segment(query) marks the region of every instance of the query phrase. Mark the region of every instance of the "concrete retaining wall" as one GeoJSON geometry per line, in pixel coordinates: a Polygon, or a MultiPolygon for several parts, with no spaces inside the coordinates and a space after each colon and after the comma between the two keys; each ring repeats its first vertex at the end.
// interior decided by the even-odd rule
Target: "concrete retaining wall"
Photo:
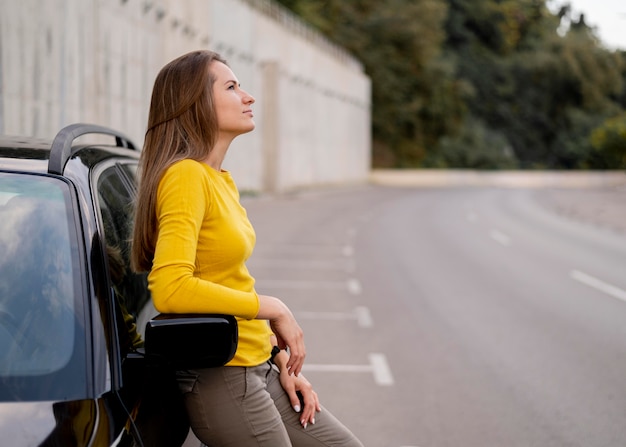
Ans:
{"type": "Polygon", "coordinates": [[[0,133],[51,138],[64,125],[75,122],[89,122],[117,128],[142,145],[151,89],[155,75],[165,63],[185,52],[201,48],[216,50],[226,58],[246,90],[258,100],[254,107],[257,130],[237,139],[231,148],[224,167],[232,171],[242,190],[280,191],[302,186],[367,181],[370,168],[370,82],[359,63],[341,49],[329,43],[294,16],[270,0],[0,0],[0,133]]]}

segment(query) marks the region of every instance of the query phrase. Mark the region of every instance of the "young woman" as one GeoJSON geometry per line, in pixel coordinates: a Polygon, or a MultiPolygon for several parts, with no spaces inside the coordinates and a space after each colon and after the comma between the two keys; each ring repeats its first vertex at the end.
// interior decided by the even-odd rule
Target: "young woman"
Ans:
{"type": "Polygon", "coordinates": [[[362,445],[353,434],[320,405],[317,395],[301,371],[306,353],[302,331],[288,307],[277,298],[258,294],[245,264],[255,245],[255,233],[239,200],[239,193],[230,173],[220,168],[233,138],[254,130],[252,105],[255,99],[241,88],[235,74],[218,54],[208,51],[196,51],[181,56],[163,67],[155,80],[140,167],[141,171],[132,252],[133,268],[138,271],[149,271],[148,282],[155,308],[162,313],[222,313],[236,316],[239,327],[238,347],[233,359],[225,367],[177,372],[193,432],[207,446],[341,446],[346,447],[362,445]]]}

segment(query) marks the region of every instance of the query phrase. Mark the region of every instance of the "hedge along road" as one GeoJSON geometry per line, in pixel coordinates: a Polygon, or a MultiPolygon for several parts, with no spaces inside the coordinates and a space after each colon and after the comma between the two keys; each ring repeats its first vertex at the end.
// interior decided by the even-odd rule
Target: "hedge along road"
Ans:
{"type": "MultiPolygon", "coordinates": [[[[429,446],[626,446],[626,388],[622,385],[626,372],[626,274],[626,231],[599,225],[574,213],[560,214],[558,190],[475,187],[471,188],[399,188],[365,186],[242,199],[257,232],[257,246],[249,265],[260,292],[277,295],[289,305],[304,328],[308,354],[304,371],[319,393],[322,401],[370,447],[429,446]]],[[[600,206],[598,195],[572,190],[566,194],[580,197],[579,209],[600,206]],[[593,197],[594,203],[584,203],[585,197],[593,197]]]]}

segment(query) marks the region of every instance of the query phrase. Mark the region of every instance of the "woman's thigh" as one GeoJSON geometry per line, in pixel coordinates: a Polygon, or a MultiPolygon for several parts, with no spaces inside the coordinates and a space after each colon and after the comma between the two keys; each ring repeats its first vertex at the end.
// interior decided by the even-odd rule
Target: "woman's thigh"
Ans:
{"type": "Polygon", "coordinates": [[[279,413],[266,387],[267,375],[271,366],[265,364],[258,367],[247,368],[239,367],[225,367],[188,371],[178,373],[179,385],[183,394],[192,429],[195,435],[207,446],[229,446],[238,447],[247,446],[290,447],[291,443],[279,413]]]}
{"type": "Polygon", "coordinates": [[[338,420],[325,408],[315,415],[315,424],[308,424],[306,429],[300,423],[300,414],[295,412],[286,393],[280,383],[278,370],[273,369],[268,378],[267,388],[274,401],[274,404],[279,411],[293,447],[363,447],[362,443],[358,440],[354,434],[338,420]]]}

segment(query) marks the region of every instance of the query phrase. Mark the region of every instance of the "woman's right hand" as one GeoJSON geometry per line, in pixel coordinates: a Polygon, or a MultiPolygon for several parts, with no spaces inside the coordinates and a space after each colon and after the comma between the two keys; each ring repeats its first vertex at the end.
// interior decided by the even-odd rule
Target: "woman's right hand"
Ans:
{"type": "Polygon", "coordinates": [[[306,352],[304,342],[303,332],[289,308],[280,300],[274,297],[263,295],[259,295],[260,307],[256,318],[269,320],[271,328],[277,338],[279,348],[283,349],[288,348],[290,356],[286,366],[290,374],[299,375],[303,365],[306,352]]]}

